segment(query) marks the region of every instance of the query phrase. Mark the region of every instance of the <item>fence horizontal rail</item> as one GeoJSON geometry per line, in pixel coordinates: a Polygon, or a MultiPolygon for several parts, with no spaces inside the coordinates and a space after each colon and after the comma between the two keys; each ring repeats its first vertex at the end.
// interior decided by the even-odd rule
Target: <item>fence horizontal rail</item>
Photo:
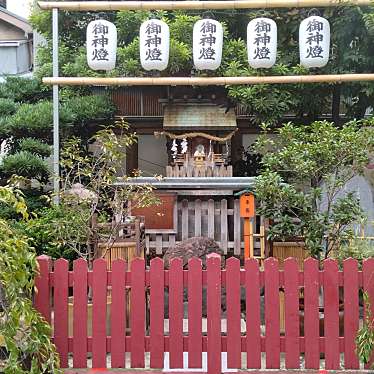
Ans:
{"type": "MultiPolygon", "coordinates": [[[[164,352],[170,352],[170,336],[164,336],[164,341],[163,346],[164,352]]],[[[245,335],[241,335],[239,345],[242,352],[246,352],[246,341],[247,337],[245,335]]],[[[300,353],[305,353],[306,346],[305,337],[299,337],[300,353]]],[[[325,343],[326,339],[323,337],[319,337],[319,347],[320,353],[325,353],[325,343]]],[[[280,336],[280,352],[286,352],[286,339],[284,336],[280,336]]],[[[108,354],[112,351],[112,339],[109,335],[106,339],[106,350],[108,354]]],[[[222,346],[222,352],[227,352],[227,336],[223,336],[220,338],[222,346]]],[[[345,346],[344,337],[339,337],[339,352],[344,353],[345,346]]],[[[183,347],[184,351],[188,351],[189,345],[189,336],[183,336],[183,347]]],[[[207,343],[208,337],[203,335],[202,338],[202,352],[207,352],[207,343]]],[[[87,339],[87,352],[92,352],[93,339],[90,335],[87,339]]],[[[151,345],[149,336],[145,336],[145,352],[150,352],[151,345]]],[[[73,352],[74,342],[73,337],[68,337],[68,347],[70,352],[73,352]]],[[[266,337],[261,335],[260,343],[261,351],[265,353],[265,343],[266,337]]],[[[125,336],[125,344],[130,347],[131,341],[131,336],[125,336]]]]}
{"type": "MultiPolygon", "coordinates": [[[[303,287],[304,283],[304,271],[298,271],[297,283],[299,287],[303,287]]],[[[125,271],[125,283],[126,287],[131,287],[132,282],[131,279],[131,271],[125,271]]],[[[319,270],[317,279],[318,285],[322,287],[324,280],[324,270],[319,270]]],[[[74,271],[68,271],[68,286],[72,288],[74,281],[74,271]]],[[[338,285],[342,288],[344,285],[344,275],[343,271],[338,271],[338,285]]],[[[284,270],[279,270],[279,286],[282,287],[285,285],[284,274],[284,270]]],[[[222,287],[226,287],[226,278],[227,270],[221,270],[221,283],[222,287]]],[[[164,285],[169,287],[169,270],[164,270],[164,285]]],[[[188,270],[183,270],[183,284],[186,288],[188,284],[188,270]]],[[[240,272],[240,285],[245,286],[245,270],[241,269],[240,272]]],[[[113,279],[112,272],[108,270],[107,275],[107,285],[112,286],[113,279]]],[[[358,286],[363,287],[363,272],[358,270],[358,286]]],[[[207,283],[207,271],[202,269],[202,283],[205,287],[207,283]]],[[[88,286],[92,286],[93,272],[89,271],[87,275],[87,280],[88,286]]],[[[148,287],[151,285],[149,271],[146,271],[145,278],[145,286],[148,287]]],[[[55,281],[55,275],[52,271],[49,275],[50,286],[54,287],[55,281]]],[[[265,282],[265,276],[262,271],[259,276],[260,282],[260,286],[263,287],[265,282]]],[[[120,263],[125,262],[124,260],[114,260],[120,263]]]]}
{"type": "Polygon", "coordinates": [[[283,365],[288,369],[319,369],[323,360],[325,369],[359,369],[360,365],[355,351],[355,339],[363,313],[362,291],[367,291],[370,300],[374,300],[374,258],[364,261],[360,270],[358,261],[349,258],[339,265],[337,261],[329,259],[322,262],[309,258],[304,261],[302,272],[296,259],[289,258],[280,266],[275,258],[266,259],[261,267],[256,259],[247,259],[241,269],[239,259],[231,258],[223,263],[219,254],[210,254],[204,267],[200,259],[194,258],[184,265],[182,259],[173,259],[166,270],[161,258],[152,259],[148,268],[144,259],[136,259],[127,265],[122,259],[112,262],[112,270],[108,272],[106,262],[102,259],[95,260],[91,271],[84,259],[74,261],[73,270],[69,272],[69,263],[62,258],[54,262],[44,257],[39,258],[40,274],[36,281],[35,306],[52,325],[54,338],[60,356],[62,367],[86,368],[90,365],[94,368],[112,367],[153,368],[207,368],[208,373],[221,373],[225,368],[278,369],[283,365]]]}

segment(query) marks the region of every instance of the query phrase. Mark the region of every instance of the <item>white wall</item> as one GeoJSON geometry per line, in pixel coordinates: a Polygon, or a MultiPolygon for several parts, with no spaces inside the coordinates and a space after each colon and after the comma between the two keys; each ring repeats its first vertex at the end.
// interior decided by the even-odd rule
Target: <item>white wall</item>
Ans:
{"type": "Polygon", "coordinates": [[[168,162],[167,153],[166,143],[166,139],[162,137],[157,139],[154,135],[138,135],[138,167],[142,174],[144,176],[165,175],[166,171],[166,167],[168,162]]]}
{"type": "Polygon", "coordinates": [[[31,6],[33,2],[33,0],[8,0],[7,3],[7,8],[9,11],[14,13],[22,17],[27,19],[30,15],[31,11],[31,6]]]}
{"type": "Polygon", "coordinates": [[[251,145],[253,145],[256,140],[258,136],[258,134],[243,134],[242,139],[242,144],[245,150],[251,145]]]}
{"type": "MultiPolygon", "coordinates": [[[[246,151],[247,150],[248,150],[247,148],[255,143],[259,135],[260,134],[243,134],[242,140],[242,144],[246,151]]],[[[278,134],[268,134],[268,137],[272,139],[275,139],[277,135],[278,134]]]]}

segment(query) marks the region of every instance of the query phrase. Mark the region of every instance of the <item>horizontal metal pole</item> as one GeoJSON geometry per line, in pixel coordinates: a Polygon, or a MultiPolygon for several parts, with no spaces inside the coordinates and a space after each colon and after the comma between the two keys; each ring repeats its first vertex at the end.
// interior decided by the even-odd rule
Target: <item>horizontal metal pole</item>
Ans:
{"type": "Polygon", "coordinates": [[[345,74],[323,75],[303,75],[281,76],[257,76],[235,77],[158,77],[154,78],[150,77],[120,77],[116,78],[84,77],[49,77],[43,78],[43,83],[50,85],[83,86],[93,85],[94,86],[201,86],[216,85],[220,86],[233,85],[276,84],[293,84],[316,83],[335,83],[361,81],[374,81],[374,73],[368,74],[345,74]]]}
{"type": "Polygon", "coordinates": [[[38,1],[39,7],[46,10],[56,8],[63,10],[76,11],[94,11],[117,10],[171,10],[186,9],[194,10],[217,9],[247,9],[270,8],[288,8],[319,7],[326,7],[345,6],[360,5],[362,6],[371,4],[370,0],[337,1],[335,0],[244,0],[222,1],[198,1],[193,1],[67,1],[63,2],[57,1],[38,1]]]}

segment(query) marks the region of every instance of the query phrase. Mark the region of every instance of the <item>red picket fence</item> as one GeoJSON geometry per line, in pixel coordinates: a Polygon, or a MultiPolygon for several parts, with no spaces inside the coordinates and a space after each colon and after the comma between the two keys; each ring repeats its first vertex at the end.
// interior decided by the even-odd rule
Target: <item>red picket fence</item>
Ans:
{"type": "Polygon", "coordinates": [[[261,270],[256,259],[247,260],[243,269],[238,259],[230,258],[222,269],[219,255],[212,255],[208,257],[206,269],[202,269],[201,260],[194,258],[189,261],[188,270],[184,270],[180,259],[173,260],[166,271],[162,259],[153,259],[148,269],[143,259],[135,259],[131,264],[131,271],[127,271],[127,263],[117,259],[109,272],[103,259],[94,262],[92,271],[88,271],[87,263],[81,259],[74,262],[73,271],[69,271],[67,260],[59,259],[52,264],[46,257],[39,258],[40,274],[37,280],[36,307],[53,326],[55,343],[60,355],[62,367],[68,367],[69,362],[75,368],[86,368],[88,360],[92,358],[92,368],[106,368],[109,361],[112,368],[124,368],[130,362],[131,368],[145,368],[147,362],[150,368],[163,369],[165,353],[169,353],[169,368],[183,368],[184,358],[188,352],[188,368],[202,368],[203,352],[207,352],[207,369],[209,373],[221,373],[222,352],[227,352],[227,368],[280,369],[282,358],[287,369],[299,369],[303,360],[306,369],[319,369],[323,359],[326,369],[341,369],[342,362],[345,369],[359,369],[359,362],[355,352],[355,338],[359,325],[361,305],[360,289],[366,290],[374,301],[374,259],[367,260],[359,271],[357,260],[349,259],[344,261],[343,270],[339,271],[337,262],[329,259],[323,262],[323,271],[316,260],[309,258],[304,262],[304,270],[300,272],[295,259],[287,259],[281,272],[276,259],[268,258],[261,270]],[[285,331],[281,332],[280,303],[280,292],[284,292],[285,316],[285,331]],[[165,289],[168,294],[169,329],[165,329],[165,289]],[[111,293],[110,314],[107,306],[107,296],[111,293]],[[221,320],[226,321],[226,331],[222,333],[221,320]],[[206,301],[206,320],[203,316],[203,305],[206,301]],[[226,301],[226,311],[222,311],[222,299],[226,301]],[[73,307],[68,305],[71,295],[74,299],[73,307]],[[86,322],[92,314],[92,326],[86,322]],[[126,358],[125,353],[130,353],[131,359],[126,358]],[[73,329],[69,335],[69,322],[73,329]],[[184,317],[188,322],[188,330],[185,325],[184,317]],[[204,319],[207,327],[204,332],[204,319]]]}

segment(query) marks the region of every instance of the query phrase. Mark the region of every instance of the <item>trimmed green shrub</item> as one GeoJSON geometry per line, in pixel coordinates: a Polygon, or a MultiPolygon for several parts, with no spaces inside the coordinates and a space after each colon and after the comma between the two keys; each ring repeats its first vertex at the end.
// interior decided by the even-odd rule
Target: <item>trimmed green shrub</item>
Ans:
{"type": "MultiPolygon", "coordinates": [[[[34,78],[34,79],[9,76],[4,83],[0,84],[0,98],[6,98],[11,99],[17,102],[26,103],[33,103],[37,101],[41,98],[46,96],[46,93],[44,92],[39,80],[34,78]]],[[[45,85],[44,88],[45,91],[45,85]]]]}
{"type": "Polygon", "coordinates": [[[51,146],[37,139],[33,138],[23,138],[18,141],[18,146],[21,151],[26,151],[34,154],[44,158],[49,157],[51,154],[51,146]]]}
{"type": "Polygon", "coordinates": [[[62,104],[61,109],[61,113],[66,115],[64,116],[70,120],[75,123],[80,123],[92,121],[101,119],[105,119],[112,116],[115,110],[115,108],[112,102],[107,95],[91,95],[90,96],[74,97],[68,99],[62,104]]]}
{"type": "Polygon", "coordinates": [[[50,171],[47,163],[40,157],[34,154],[27,151],[21,151],[14,154],[9,155],[4,157],[0,170],[3,177],[8,178],[13,175],[17,175],[29,179],[35,179],[41,181],[47,181],[50,175],[50,171]]]}
{"type": "Polygon", "coordinates": [[[9,119],[7,126],[10,132],[14,137],[19,138],[30,136],[31,137],[37,137],[44,140],[49,139],[51,136],[53,118],[52,107],[52,103],[47,101],[42,101],[35,104],[24,104],[20,106],[18,111],[11,117],[9,119]]]}
{"type": "Polygon", "coordinates": [[[12,99],[4,98],[0,98],[0,116],[8,116],[14,114],[17,110],[18,105],[12,99]]]}
{"type": "Polygon", "coordinates": [[[80,240],[84,246],[88,238],[85,235],[85,231],[82,227],[81,218],[77,216],[75,211],[61,205],[49,207],[39,210],[35,217],[31,220],[23,222],[17,222],[16,226],[24,232],[30,239],[34,248],[36,249],[38,255],[44,254],[49,256],[54,259],[63,258],[67,259],[71,261],[78,258],[78,254],[68,242],[71,237],[80,240]]]}

